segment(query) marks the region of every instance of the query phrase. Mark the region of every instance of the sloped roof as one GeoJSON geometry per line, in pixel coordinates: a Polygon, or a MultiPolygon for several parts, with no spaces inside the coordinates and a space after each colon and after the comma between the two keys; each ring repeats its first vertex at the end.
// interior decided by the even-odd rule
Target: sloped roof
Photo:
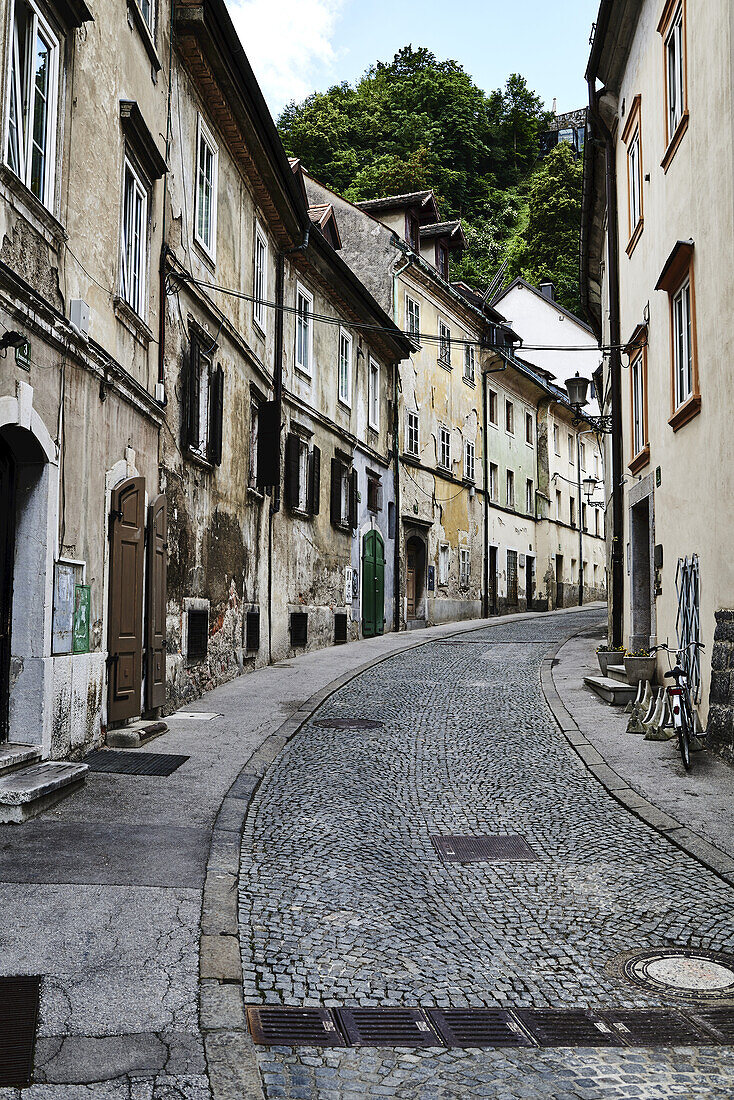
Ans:
{"type": "Polygon", "coordinates": [[[365,200],[355,203],[358,208],[371,213],[396,209],[404,209],[415,207],[420,208],[422,215],[431,215],[434,220],[438,220],[438,209],[433,191],[429,189],[400,195],[387,196],[371,200],[365,200]]]}
{"type": "Polygon", "coordinates": [[[572,320],[579,326],[596,338],[594,331],[587,323],[567,309],[556,300],[551,300],[536,287],[519,276],[494,297],[492,304],[496,306],[514,289],[520,287],[533,293],[555,311],[562,314],[572,320]]]}
{"type": "Polygon", "coordinates": [[[426,225],[421,227],[420,232],[421,240],[425,240],[438,239],[444,237],[449,238],[449,247],[453,249],[466,247],[466,240],[460,220],[438,222],[426,225]]]}
{"type": "Polygon", "coordinates": [[[329,239],[332,246],[336,250],[341,249],[342,244],[337,221],[333,205],[328,203],[309,205],[309,216],[312,223],[329,239]]]}

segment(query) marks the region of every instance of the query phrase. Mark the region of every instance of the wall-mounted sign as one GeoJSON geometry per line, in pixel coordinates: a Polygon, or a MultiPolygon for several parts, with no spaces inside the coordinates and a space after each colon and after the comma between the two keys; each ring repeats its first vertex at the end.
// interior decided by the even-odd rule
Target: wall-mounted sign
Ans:
{"type": "Polygon", "coordinates": [[[359,574],[357,570],[353,570],[352,577],[352,599],[359,599],[359,574]]]}
{"type": "Polygon", "coordinates": [[[31,364],[31,342],[26,340],[24,343],[16,347],[15,352],[15,356],[16,364],[23,369],[30,370],[31,364]]]}
{"type": "Polygon", "coordinates": [[[76,584],[75,589],[73,628],[73,652],[76,654],[89,652],[90,615],[91,595],[90,585],[76,584]]]}
{"type": "Polygon", "coordinates": [[[345,590],[344,599],[345,603],[351,603],[353,596],[353,567],[345,567],[345,590]]]}

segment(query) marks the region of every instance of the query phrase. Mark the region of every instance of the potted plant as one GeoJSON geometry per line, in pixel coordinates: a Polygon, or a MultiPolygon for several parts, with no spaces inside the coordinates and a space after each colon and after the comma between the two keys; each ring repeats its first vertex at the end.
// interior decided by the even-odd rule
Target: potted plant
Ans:
{"type": "Polygon", "coordinates": [[[642,681],[654,681],[656,669],[656,657],[650,654],[649,650],[642,648],[638,650],[625,653],[624,662],[627,678],[629,685],[635,685],[642,681]]]}
{"type": "Polygon", "coordinates": [[[608,674],[608,665],[621,662],[626,651],[624,646],[612,646],[607,643],[604,643],[598,647],[596,651],[599,664],[602,675],[606,677],[608,674]]]}

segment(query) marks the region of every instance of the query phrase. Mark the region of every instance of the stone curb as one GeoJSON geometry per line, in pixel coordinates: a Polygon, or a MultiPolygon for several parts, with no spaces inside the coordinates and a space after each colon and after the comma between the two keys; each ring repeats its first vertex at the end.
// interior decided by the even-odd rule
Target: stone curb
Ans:
{"type": "MultiPolygon", "coordinates": [[[[245,1017],[238,921],[239,877],[241,839],[251,802],[262,778],[285,746],[330,696],[367,671],[390,659],[438,640],[435,631],[431,629],[413,643],[371,659],[336,678],[309,698],[297,711],[276,728],[250,757],[225,795],[213,825],[210,851],[203,892],[200,934],[199,997],[200,1028],[204,1044],[212,1100],[265,1100],[255,1051],[245,1017]]],[[[494,617],[476,626],[476,620],[440,625],[453,627],[452,632],[438,635],[441,640],[496,624],[576,611],[565,607],[557,612],[531,612],[494,617]]],[[[582,610],[592,610],[595,605],[589,605],[582,610]]]]}
{"type": "MultiPolygon", "coordinates": [[[[572,638],[568,638],[556,646],[542,661],[540,675],[542,692],[559,728],[588,770],[614,798],[634,815],[730,885],[734,887],[734,859],[688,828],[633,789],[604,759],[596,747],[587,740],[565,707],[556,687],[552,670],[558,653],[572,638]]],[[[585,632],[581,630],[574,637],[585,632]]]]}

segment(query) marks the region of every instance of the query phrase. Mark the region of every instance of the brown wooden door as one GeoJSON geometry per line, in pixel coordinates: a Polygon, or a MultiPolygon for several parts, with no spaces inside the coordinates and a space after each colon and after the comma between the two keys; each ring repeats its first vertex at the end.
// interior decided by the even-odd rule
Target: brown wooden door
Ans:
{"type": "Polygon", "coordinates": [[[414,551],[407,551],[407,618],[413,620],[416,616],[416,556],[414,551]]]}
{"type": "Polygon", "coordinates": [[[130,479],[112,491],[110,522],[109,629],[108,634],[108,722],[115,722],[139,715],[141,711],[142,662],[143,644],[143,607],[145,480],[139,477],[130,479]]]}
{"type": "Polygon", "coordinates": [[[167,503],[164,495],[160,495],[149,505],[148,514],[146,616],[146,663],[145,700],[146,710],[152,710],[164,705],[166,696],[166,591],[167,569],[167,503]]]}

